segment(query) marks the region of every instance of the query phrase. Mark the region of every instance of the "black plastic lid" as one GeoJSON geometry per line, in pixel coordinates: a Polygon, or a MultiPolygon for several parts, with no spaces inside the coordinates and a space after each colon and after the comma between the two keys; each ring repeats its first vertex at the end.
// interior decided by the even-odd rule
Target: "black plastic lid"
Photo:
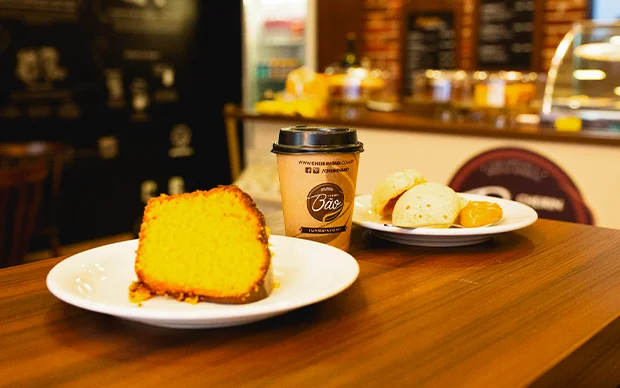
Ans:
{"type": "Polygon", "coordinates": [[[363,143],[359,142],[357,136],[357,132],[355,128],[336,127],[310,127],[301,125],[301,126],[286,127],[280,129],[278,141],[273,143],[273,147],[271,152],[278,154],[320,153],[338,153],[363,152],[363,143]]]}

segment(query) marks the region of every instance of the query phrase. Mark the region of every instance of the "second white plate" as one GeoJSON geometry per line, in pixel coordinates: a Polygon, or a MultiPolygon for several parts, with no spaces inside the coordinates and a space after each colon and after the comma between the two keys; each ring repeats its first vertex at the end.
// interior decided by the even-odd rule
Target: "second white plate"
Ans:
{"type": "Polygon", "coordinates": [[[238,305],[207,303],[190,304],[163,297],[155,297],[139,305],[129,302],[128,291],[131,282],[137,279],[134,270],[135,253],[138,244],[137,239],[103,246],[73,255],[54,266],[47,276],[47,288],[58,298],[69,304],[85,309],[151,325],[176,328],[209,328],[240,325],[267,318],[330,298],[350,286],[358,278],[359,266],[356,260],[346,252],[325,244],[296,238],[272,235],[270,239],[275,280],[278,285],[269,297],[253,303],[238,305]]]}
{"type": "Polygon", "coordinates": [[[471,245],[485,241],[498,234],[516,230],[529,226],[538,219],[538,215],[534,209],[519,202],[488,196],[466,193],[457,193],[469,200],[494,202],[499,204],[503,211],[503,217],[498,224],[492,226],[475,228],[402,228],[384,225],[391,224],[391,216],[382,217],[373,212],[371,204],[371,194],[356,196],[352,222],[369,229],[377,236],[386,240],[404,244],[435,247],[445,247],[471,245]]]}

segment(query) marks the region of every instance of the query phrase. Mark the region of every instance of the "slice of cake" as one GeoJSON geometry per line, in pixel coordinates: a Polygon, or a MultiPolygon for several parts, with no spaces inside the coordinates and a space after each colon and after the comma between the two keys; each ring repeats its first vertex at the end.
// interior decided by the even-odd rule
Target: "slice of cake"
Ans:
{"type": "Polygon", "coordinates": [[[170,196],[164,195],[150,199],[145,208],[140,230],[134,268],[138,278],[130,287],[130,301],[139,303],[155,295],[162,295],[193,303],[202,301],[237,304],[253,302],[267,297],[273,289],[273,274],[271,266],[271,252],[268,245],[269,232],[263,215],[249,195],[234,185],[215,187],[208,191],[198,191],[170,196]]]}

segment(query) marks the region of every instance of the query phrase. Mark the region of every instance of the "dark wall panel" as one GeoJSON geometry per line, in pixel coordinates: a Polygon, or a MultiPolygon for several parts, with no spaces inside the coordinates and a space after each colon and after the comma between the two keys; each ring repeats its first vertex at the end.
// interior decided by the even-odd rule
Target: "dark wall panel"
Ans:
{"type": "Polygon", "coordinates": [[[230,183],[223,111],[226,102],[241,103],[242,42],[241,29],[241,2],[218,2],[194,0],[159,0],[139,1],[117,0],[52,0],[36,2],[11,1],[0,4],[0,141],[54,140],[69,144],[71,151],[63,172],[61,200],[59,211],[62,244],[131,231],[144,206],[141,195],[142,187],[150,187],[152,195],[169,192],[169,183],[176,190],[208,189],[217,185],[230,183]]]}

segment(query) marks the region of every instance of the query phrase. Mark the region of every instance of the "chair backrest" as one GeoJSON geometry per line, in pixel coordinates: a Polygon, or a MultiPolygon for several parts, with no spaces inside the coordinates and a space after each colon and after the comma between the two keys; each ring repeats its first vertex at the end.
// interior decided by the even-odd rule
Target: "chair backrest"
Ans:
{"type": "Polygon", "coordinates": [[[64,146],[58,143],[36,142],[28,143],[0,143],[0,268],[21,264],[29,248],[29,245],[41,208],[46,183],[51,171],[51,186],[52,190],[51,195],[55,197],[59,195],[60,187],[60,173],[64,156],[64,146]]]}

